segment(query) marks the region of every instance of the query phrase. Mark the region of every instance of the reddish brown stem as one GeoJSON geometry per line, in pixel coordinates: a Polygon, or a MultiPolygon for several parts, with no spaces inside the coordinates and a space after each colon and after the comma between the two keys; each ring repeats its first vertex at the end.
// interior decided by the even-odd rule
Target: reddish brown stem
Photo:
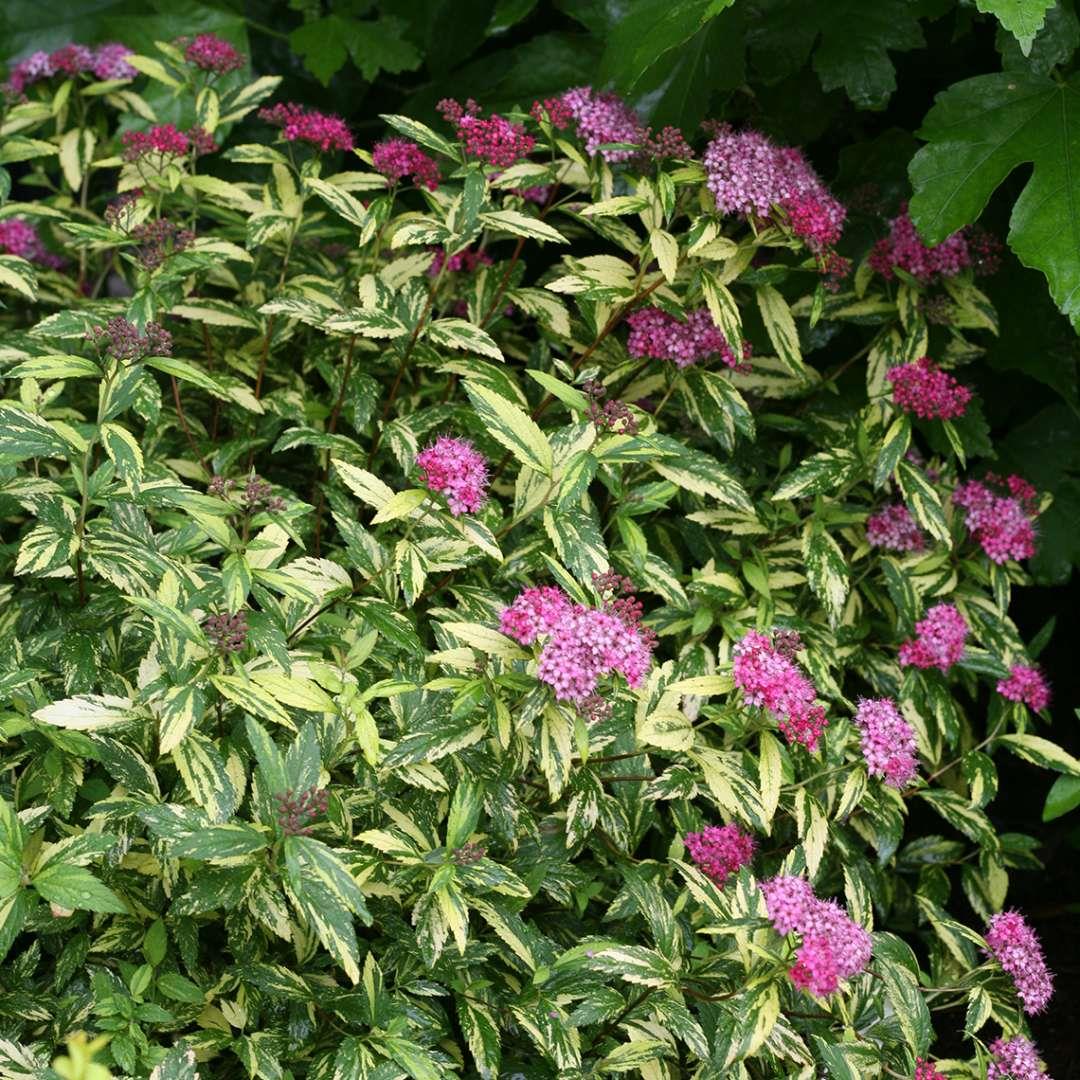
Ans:
{"type": "MultiPolygon", "coordinates": [[[[350,339],[346,360],[342,374],[339,390],[327,423],[327,432],[331,434],[335,433],[351,373],[356,339],[354,334],[350,339]]],[[[325,495],[324,489],[329,473],[329,460],[323,465],[316,486],[317,491],[313,548],[315,557],[321,554],[321,540],[325,495]]]]}
{"type": "Polygon", "coordinates": [[[175,376],[170,376],[174,402],[179,422],[188,442],[199,461],[202,468],[210,476],[210,471],[205,460],[200,452],[186,419],[181,399],[178,381],[175,376]]]}

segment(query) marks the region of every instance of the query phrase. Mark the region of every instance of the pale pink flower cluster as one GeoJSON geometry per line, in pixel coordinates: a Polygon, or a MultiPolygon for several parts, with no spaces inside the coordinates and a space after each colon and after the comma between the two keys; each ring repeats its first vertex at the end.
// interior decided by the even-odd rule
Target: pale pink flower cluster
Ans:
{"type": "Polygon", "coordinates": [[[990,920],[986,938],[989,952],[1011,978],[1026,1013],[1037,1014],[1044,1010],[1053,993],[1053,979],[1047,967],[1038,936],[1018,911],[996,913],[990,920]]]}
{"type": "Polygon", "coordinates": [[[324,114],[295,103],[281,103],[260,109],[258,117],[266,122],[282,128],[282,136],[285,140],[306,142],[324,152],[334,149],[347,151],[353,149],[353,138],[344,120],[334,114],[324,114]]]}
{"type": "MultiPolygon", "coordinates": [[[[478,248],[468,247],[450,256],[446,269],[451,272],[473,272],[481,266],[491,266],[493,261],[486,252],[478,248]]],[[[428,270],[428,274],[433,277],[438,275],[446,261],[446,256],[443,248],[434,248],[434,260],[428,270]]]]}
{"type": "Polygon", "coordinates": [[[864,969],[871,956],[872,944],[869,933],[851,919],[836,902],[817,898],[809,882],[804,878],[782,874],[761,883],[770,919],[778,934],[798,933],[802,939],[789,975],[795,985],[819,998],[838,991],[840,981],[852,978],[864,969]]]}
{"type": "Polygon", "coordinates": [[[419,187],[423,186],[433,191],[438,187],[440,177],[437,163],[414,143],[402,138],[390,138],[376,145],[372,151],[373,165],[376,170],[392,182],[396,182],[407,176],[411,176],[413,184],[419,187]]]}
{"type": "Polygon", "coordinates": [[[1013,665],[1007,678],[998,681],[996,688],[998,693],[1010,700],[1024,703],[1036,711],[1040,711],[1048,706],[1051,698],[1050,688],[1043,674],[1037,667],[1024,665],[1013,665]]]}
{"type": "Polygon", "coordinates": [[[500,631],[523,644],[530,644],[542,636],[546,638],[541,650],[537,670],[538,677],[553,688],[558,699],[583,703],[591,699],[601,677],[616,672],[622,674],[631,687],[639,686],[651,663],[652,635],[629,616],[620,617],[610,605],[606,611],[572,603],[559,589],[525,589],[501,615],[500,631]]]}
{"type": "Polygon", "coordinates": [[[831,194],[798,149],[778,146],[762,133],[751,130],[736,132],[730,125],[720,124],[703,157],[709,191],[713,192],[718,210],[723,214],[739,213],[767,220],[772,218],[777,207],[786,213],[792,229],[812,250],[820,252],[836,244],[841,235],[847,211],[831,194]]]}
{"type": "Polygon", "coordinates": [[[776,718],[780,729],[790,743],[800,743],[812,752],[815,748],[827,724],[824,707],[815,704],[816,691],[812,683],[796,666],[791,659],[778,650],[768,635],[750,630],[734,649],[733,676],[735,683],[743,692],[747,704],[767,708],[776,718]]]}
{"type": "Polygon", "coordinates": [[[913,1080],[947,1080],[944,1074],[937,1069],[933,1062],[920,1058],[916,1058],[916,1067],[913,1080]]]}
{"type": "Polygon", "coordinates": [[[925,356],[910,363],[891,367],[887,373],[887,378],[893,385],[893,401],[897,407],[922,419],[950,419],[962,417],[972,396],[971,390],[943,371],[929,357],[925,356]]]}
{"type": "Polygon", "coordinates": [[[535,147],[535,138],[527,133],[522,126],[495,114],[485,118],[480,117],[480,106],[472,99],[468,99],[463,107],[457,100],[447,98],[440,101],[437,107],[447,122],[455,126],[456,137],[462,142],[466,156],[475,160],[480,160],[500,169],[505,169],[527,156],[535,147]]]}
{"type": "Polygon", "coordinates": [[[579,136],[583,139],[586,150],[590,156],[599,153],[608,162],[625,162],[637,156],[648,135],[648,131],[635,111],[618,95],[612,92],[600,93],[587,85],[568,90],[561,99],[575,120],[579,136]],[[607,148],[605,144],[630,143],[634,149],[607,148]]]}
{"type": "Polygon", "coordinates": [[[421,474],[421,479],[430,490],[446,495],[451,513],[455,516],[478,511],[486,500],[488,478],[487,461],[468,440],[441,435],[435,442],[417,455],[416,462],[421,474]]]}
{"type": "Polygon", "coordinates": [[[906,788],[915,777],[917,769],[915,732],[898,711],[893,701],[887,698],[865,699],[860,700],[854,721],[861,733],[861,748],[869,775],[882,778],[886,784],[899,790],[906,788]]]}
{"type": "Polygon", "coordinates": [[[989,1047],[993,1060],[988,1067],[987,1080],[1052,1080],[1048,1072],[1044,1072],[1036,1046],[1023,1036],[1017,1035],[1010,1039],[998,1038],[989,1047]]]}
{"type": "Polygon", "coordinates": [[[922,551],[925,547],[925,537],[907,507],[902,504],[895,504],[883,508],[868,518],[866,525],[866,539],[871,546],[884,548],[893,551],[922,551]]]}
{"type": "Polygon", "coordinates": [[[58,269],[65,264],[65,260],[60,256],[54,254],[46,248],[34,226],[20,217],[0,219],[0,252],[15,255],[49,268],[58,269]]]}
{"type": "Polygon", "coordinates": [[[139,73],[125,58],[135,51],[115,41],[92,48],[77,44],[70,44],[50,53],[38,51],[18,62],[12,68],[7,81],[3,85],[3,90],[14,96],[21,95],[28,86],[58,74],[71,75],[89,73],[99,80],[122,79],[132,79],[139,73]]]}
{"type": "MultiPolygon", "coordinates": [[[[1034,520],[1038,516],[1034,488],[1020,477],[1013,475],[1003,482],[1009,493],[1000,493],[980,481],[970,481],[959,486],[953,494],[953,503],[965,510],[965,523],[973,538],[993,562],[1001,565],[1010,559],[1020,560],[1031,557],[1036,551],[1034,520]]],[[[992,475],[986,478],[992,484],[1000,487],[1002,482],[992,475]]]]}
{"type": "Polygon", "coordinates": [[[940,603],[930,608],[923,619],[916,623],[917,637],[902,644],[899,651],[899,662],[903,665],[909,665],[925,669],[934,667],[944,672],[961,659],[969,629],[968,625],[956,607],[948,603],[940,603]]]}
{"type": "Polygon", "coordinates": [[[715,355],[727,366],[740,371],[745,370],[751,353],[749,341],[742,342],[742,357],[737,358],[719,328],[715,325],[707,308],[702,307],[688,313],[684,321],[655,307],[644,307],[630,314],[626,320],[630,330],[627,342],[628,353],[633,357],[671,360],[681,369],[715,355]]]}
{"type": "Polygon", "coordinates": [[[737,824],[731,823],[720,827],[708,826],[699,833],[688,833],[683,840],[691,858],[718,887],[723,887],[728,876],[735,873],[753,857],[756,845],[753,837],[739,828],[737,824]]]}
{"type": "Polygon", "coordinates": [[[954,233],[938,245],[928,246],[920,238],[904,204],[899,215],[890,222],[890,235],[878,241],[867,258],[869,266],[888,280],[895,276],[895,269],[899,268],[925,284],[944,277],[952,277],[973,263],[964,229],[954,233]]]}
{"type": "Polygon", "coordinates": [[[217,75],[225,74],[243,67],[246,58],[228,41],[212,33],[202,33],[185,43],[184,56],[186,60],[203,70],[217,75]]]}

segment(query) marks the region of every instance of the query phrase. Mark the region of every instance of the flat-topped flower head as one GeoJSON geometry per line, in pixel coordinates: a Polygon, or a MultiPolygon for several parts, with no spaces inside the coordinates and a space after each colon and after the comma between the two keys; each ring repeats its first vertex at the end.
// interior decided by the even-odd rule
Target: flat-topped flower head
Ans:
{"type": "Polygon", "coordinates": [[[687,850],[693,862],[700,867],[703,873],[716,883],[718,887],[723,887],[727,878],[749,862],[753,856],[756,845],[753,837],[739,828],[737,824],[731,823],[720,827],[708,826],[699,833],[688,833],[684,839],[687,850]]]}
{"type": "Polygon", "coordinates": [[[913,1076],[913,1080],[947,1080],[944,1074],[939,1071],[933,1062],[920,1058],[916,1058],[916,1068],[913,1076]]]}
{"type": "Polygon", "coordinates": [[[377,144],[372,150],[373,168],[394,184],[408,176],[417,187],[425,187],[433,191],[439,186],[439,171],[437,163],[414,143],[406,139],[394,137],[385,140],[377,144]]]}
{"type": "Polygon", "coordinates": [[[996,687],[997,692],[1006,698],[1015,702],[1022,702],[1036,711],[1041,711],[1049,705],[1051,697],[1050,687],[1040,669],[1032,666],[1018,664],[1012,666],[1008,677],[997,682],[996,687]]]}
{"type": "Polygon", "coordinates": [[[524,589],[502,613],[500,620],[500,631],[523,645],[531,645],[539,636],[551,633],[573,605],[563,590],[553,586],[539,586],[524,589]]]}
{"type": "Polygon", "coordinates": [[[898,711],[893,701],[887,698],[871,699],[860,699],[854,722],[861,734],[861,748],[869,774],[882,779],[888,785],[901,790],[907,787],[915,777],[917,769],[915,732],[898,711]]]}
{"type": "Polygon", "coordinates": [[[282,136],[286,141],[307,143],[324,152],[332,150],[352,150],[354,145],[352,136],[344,120],[333,114],[325,114],[294,103],[280,103],[276,105],[262,108],[258,114],[259,118],[282,129],[282,136]]]}
{"type": "Polygon", "coordinates": [[[948,420],[962,417],[972,396],[972,391],[953,377],[939,368],[929,357],[925,356],[907,364],[897,365],[887,370],[887,378],[893,385],[893,402],[899,409],[925,420],[934,419],[948,420]]]}
{"type": "Polygon", "coordinates": [[[487,502],[488,468],[486,459],[468,440],[441,435],[435,442],[417,455],[416,462],[421,474],[421,480],[430,490],[446,496],[450,511],[455,516],[477,512],[487,502]]]}
{"type": "Polygon", "coordinates": [[[1044,1010],[1053,992],[1053,979],[1048,969],[1038,936],[1019,912],[1009,911],[992,915],[986,935],[988,951],[1012,980],[1025,1012],[1029,1014],[1038,1014],[1044,1010]]]}
{"type": "Polygon", "coordinates": [[[930,247],[921,240],[907,211],[907,204],[903,204],[899,215],[891,221],[889,235],[876,243],[868,258],[869,266],[889,281],[896,276],[895,270],[899,269],[926,284],[945,278],[953,277],[973,264],[965,229],[954,233],[939,244],[930,247]]]}
{"type": "Polygon", "coordinates": [[[202,70],[218,76],[244,67],[246,57],[241,53],[228,41],[212,33],[204,33],[196,36],[184,45],[184,59],[202,70]]]}
{"type": "Polygon", "coordinates": [[[774,144],[768,137],[754,130],[736,132],[729,124],[715,125],[714,135],[703,156],[707,188],[713,193],[719,213],[750,215],[765,221],[773,220],[777,207],[784,213],[793,233],[803,239],[812,251],[820,253],[835,246],[840,238],[847,213],[846,209],[828,190],[799,150],[774,144]]]}
{"type": "Polygon", "coordinates": [[[895,504],[883,508],[868,518],[866,525],[866,539],[871,546],[884,548],[891,551],[922,551],[926,545],[925,536],[908,509],[902,504],[895,504]]]}
{"type": "Polygon", "coordinates": [[[121,43],[111,42],[97,47],[94,51],[91,63],[91,70],[96,79],[103,80],[134,79],[140,73],[125,59],[135,51],[121,43]]]}
{"type": "Polygon", "coordinates": [[[899,663],[922,668],[936,668],[944,672],[961,659],[969,629],[968,625],[956,607],[948,603],[940,603],[930,608],[923,619],[916,623],[916,638],[902,644],[899,651],[899,663]]]}
{"type": "Polygon", "coordinates": [[[1036,537],[1034,522],[1038,514],[1035,489],[1019,476],[1011,476],[1004,481],[990,474],[985,482],[969,481],[958,486],[953,495],[953,503],[965,511],[965,523],[972,537],[994,563],[1002,564],[1011,559],[1019,561],[1035,555],[1036,537]]]}
{"type": "Polygon", "coordinates": [[[811,751],[815,750],[827,724],[824,707],[815,704],[816,690],[810,681],[789,657],[778,651],[770,637],[757,631],[749,631],[734,649],[733,672],[734,681],[742,690],[747,704],[766,708],[776,717],[778,726],[790,743],[800,743],[811,751]]]}
{"type": "Polygon", "coordinates": [[[530,114],[538,123],[549,122],[555,130],[565,130],[574,120],[573,110],[563,97],[535,100],[530,109],[530,114]]]}
{"type": "Polygon", "coordinates": [[[737,357],[728,344],[721,330],[715,324],[707,308],[697,308],[687,313],[685,319],[681,320],[655,307],[644,307],[630,314],[626,320],[630,330],[627,342],[627,350],[632,357],[671,360],[680,369],[716,356],[728,367],[741,371],[747,370],[751,349],[749,341],[742,342],[741,356],[737,357]]]}
{"type": "Polygon", "coordinates": [[[587,85],[568,90],[561,98],[576,123],[577,130],[590,156],[598,153],[608,162],[624,162],[638,156],[649,132],[635,111],[618,95],[612,92],[597,92],[587,85]],[[629,143],[632,148],[609,147],[604,144],[629,143]]]}
{"type": "Polygon", "coordinates": [[[190,142],[188,136],[171,123],[155,126],[148,131],[127,131],[121,137],[124,161],[135,162],[151,156],[163,159],[169,157],[182,156],[188,153],[190,142]]]}
{"type": "Polygon", "coordinates": [[[505,169],[528,156],[535,146],[535,138],[527,133],[522,125],[511,122],[496,114],[483,118],[476,102],[470,99],[463,106],[453,99],[443,99],[437,106],[447,122],[454,124],[457,138],[462,143],[466,157],[484,162],[500,169],[505,169]]]}
{"type": "Polygon", "coordinates": [[[115,316],[103,326],[95,326],[85,335],[92,345],[123,363],[133,363],[147,356],[157,356],[168,357],[172,355],[172,334],[158,323],[148,322],[142,332],[131,322],[121,316],[115,316]]]}
{"type": "Polygon", "coordinates": [[[801,932],[801,928],[807,924],[810,908],[816,901],[813,889],[809,881],[802,877],[791,875],[779,875],[760,883],[760,887],[765,897],[769,919],[777,933],[784,935],[795,932],[801,932]]]}
{"type": "Polygon", "coordinates": [[[1052,1080],[1049,1073],[1044,1071],[1037,1047],[1023,1035],[1016,1035],[1010,1039],[998,1038],[989,1047],[993,1060],[988,1066],[987,1080],[1052,1080]]]}
{"type": "Polygon", "coordinates": [[[29,261],[51,269],[61,269],[65,264],[64,258],[49,251],[34,226],[21,218],[9,217],[0,220],[0,253],[16,255],[29,261]]]}

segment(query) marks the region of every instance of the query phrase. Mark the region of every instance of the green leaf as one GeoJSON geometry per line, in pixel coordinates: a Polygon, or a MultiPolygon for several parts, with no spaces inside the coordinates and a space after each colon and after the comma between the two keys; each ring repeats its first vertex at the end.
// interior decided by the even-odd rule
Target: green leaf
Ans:
{"type": "Polygon", "coordinates": [[[1080,777],[1080,761],[1061,747],[1047,739],[1029,734],[1011,734],[1000,736],[996,741],[1024,760],[1045,768],[1074,777],[1080,777]]]}
{"type": "Polygon", "coordinates": [[[910,443],[911,433],[911,424],[909,416],[903,415],[894,419],[885,436],[876,462],[874,474],[874,487],[881,488],[891,476],[898,463],[904,456],[910,443]]]}
{"type": "Polygon", "coordinates": [[[237,795],[220,753],[212,741],[197,731],[192,731],[185,740],[173,750],[172,757],[191,796],[197,804],[203,808],[214,822],[224,822],[233,814],[238,801],[237,795]]]}
{"type": "Polygon", "coordinates": [[[976,0],[976,7],[981,13],[994,15],[1005,29],[1014,35],[1025,55],[1029,54],[1033,40],[1044,25],[1047,11],[1055,6],[1056,0],[976,0]]]}
{"type": "Polygon", "coordinates": [[[391,114],[380,114],[380,118],[393,128],[408,138],[422,146],[456,160],[457,152],[453,144],[420,122],[404,116],[391,114]]]}
{"type": "Polygon", "coordinates": [[[81,695],[52,703],[37,710],[33,715],[37,721],[63,728],[84,731],[98,730],[117,726],[133,719],[130,700],[112,695],[81,695]]]}
{"type": "Polygon", "coordinates": [[[804,531],[802,551],[808,582],[811,589],[824,605],[831,625],[836,626],[841,619],[850,584],[846,559],[835,539],[815,522],[808,522],[804,531]]]}
{"type": "Polygon", "coordinates": [[[196,984],[186,977],[175,972],[168,972],[159,976],[156,983],[157,989],[168,998],[184,1003],[201,1005],[205,999],[205,994],[196,984]]]}
{"type": "Polygon", "coordinates": [[[352,31],[352,22],[335,14],[306,22],[289,34],[289,47],[303,57],[305,66],[324,86],[328,86],[331,78],[343,67],[348,57],[346,42],[352,31]]]}
{"type": "Polygon", "coordinates": [[[1080,185],[1077,146],[1080,141],[1080,73],[1061,83],[1033,74],[1011,72],[970,78],[955,84],[938,96],[918,135],[929,143],[914,156],[909,171],[914,193],[910,203],[911,217],[926,240],[936,244],[958,229],[976,220],[996,188],[1019,166],[1030,163],[1035,167],[1013,208],[1007,242],[1023,264],[1046,275],[1053,299],[1080,332],[1080,202],[1075,195],[1080,185]]]}
{"type": "Polygon", "coordinates": [[[426,340],[437,346],[477,353],[499,361],[504,359],[501,350],[491,337],[483,330],[464,319],[456,318],[441,318],[431,322],[425,332],[426,340]]]}
{"type": "Polygon", "coordinates": [[[516,210],[500,210],[487,212],[480,215],[481,222],[491,228],[502,230],[521,237],[564,244],[569,241],[556,229],[535,217],[516,210]]]}
{"type": "Polygon", "coordinates": [[[368,215],[362,204],[346,190],[333,184],[314,177],[309,177],[304,180],[305,185],[333,210],[346,220],[360,228],[365,226],[368,215]]]}
{"type": "Polygon", "coordinates": [[[410,26],[403,20],[392,15],[383,15],[374,21],[350,20],[351,32],[347,35],[346,43],[353,62],[367,81],[374,81],[381,70],[393,74],[415,70],[422,62],[422,56],[405,35],[410,26]]]}
{"type": "Polygon", "coordinates": [[[609,34],[597,81],[597,85],[613,80],[621,91],[629,92],[660,57],[684,44],[706,23],[731,4],[734,0],[635,0],[621,10],[609,34]]]}
{"type": "Polygon", "coordinates": [[[521,409],[500,394],[475,380],[466,380],[465,389],[476,411],[490,435],[502,444],[524,465],[546,476],[550,476],[552,468],[552,448],[545,435],[533,419],[521,409]]]}
{"type": "Polygon", "coordinates": [[[170,843],[169,852],[174,858],[188,858],[211,862],[235,858],[267,847],[267,838],[259,831],[241,823],[231,823],[204,827],[184,838],[170,843]]]}
{"type": "Polygon", "coordinates": [[[660,449],[668,452],[668,456],[653,459],[650,463],[653,469],[676,486],[701,495],[710,495],[726,506],[749,512],[753,511],[753,505],[747,492],[734,476],[714,458],[703,452],[687,446],[669,436],[653,436],[653,443],[660,449]]]}
{"type": "Polygon", "coordinates": [[[782,482],[772,497],[774,501],[797,498],[818,494],[832,494],[856,478],[861,468],[861,464],[853,451],[839,447],[833,450],[823,451],[803,460],[782,482]]]}
{"type": "Polygon", "coordinates": [[[1080,778],[1070,775],[1062,775],[1057,778],[1047,794],[1042,813],[1042,821],[1048,822],[1064,815],[1080,805],[1080,778]]]}
{"type": "Polygon", "coordinates": [[[797,330],[791,312],[785,299],[776,289],[769,285],[762,285],[755,290],[758,307],[771,343],[781,361],[795,374],[801,375],[804,369],[797,330]]]}
{"type": "Polygon", "coordinates": [[[128,908],[114,893],[86,869],[61,862],[52,864],[33,878],[32,883],[40,895],[50,902],[65,908],[103,913],[127,914],[128,908]]]}
{"type": "Polygon", "coordinates": [[[61,436],[47,421],[8,402],[0,402],[0,458],[7,458],[11,463],[33,457],[65,457],[69,451],[69,446],[61,436]]]}
{"type": "Polygon", "coordinates": [[[150,1074],[150,1080],[199,1080],[199,1074],[197,1070],[195,1052],[183,1044],[170,1049],[162,1060],[150,1074]]]}
{"type": "Polygon", "coordinates": [[[939,495],[921,469],[902,459],[897,464],[895,473],[906,501],[917,521],[936,538],[951,546],[951,538],[939,495]]]}
{"type": "Polygon", "coordinates": [[[31,263],[20,257],[12,255],[0,255],[0,285],[14,290],[33,302],[37,297],[37,286],[36,275],[31,263]]]}

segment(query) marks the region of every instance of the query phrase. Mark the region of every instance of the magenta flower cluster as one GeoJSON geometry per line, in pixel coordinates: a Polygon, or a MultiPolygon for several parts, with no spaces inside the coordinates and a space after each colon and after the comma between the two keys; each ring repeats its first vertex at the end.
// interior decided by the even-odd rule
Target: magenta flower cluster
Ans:
{"type": "Polygon", "coordinates": [[[445,253],[442,248],[434,248],[435,257],[428,271],[429,276],[438,276],[445,262],[448,272],[473,272],[481,266],[487,266],[492,265],[493,260],[485,251],[470,247],[457,252],[449,257],[448,261],[445,253]]]}
{"type": "Polygon", "coordinates": [[[416,462],[422,481],[430,491],[445,494],[451,512],[455,516],[478,511],[487,499],[488,469],[486,458],[468,440],[447,436],[441,436],[417,455],[416,462]]]}
{"type": "Polygon", "coordinates": [[[568,90],[561,99],[576,123],[577,130],[590,156],[599,153],[608,162],[625,162],[637,156],[648,135],[648,131],[635,111],[618,95],[612,92],[599,93],[587,85],[568,90]],[[631,144],[632,148],[606,147],[614,143],[631,144]]]}
{"type": "Polygon", "coordinates": [[[389,138],[376,145],[372,152],[373,165],[376,171],[395,183],[407,176],[411,177],[413,184],[434,191],[438,186],[440,177],[437,163],[414,143],[404,138],[389,138]]]}
{"type": "Polygon", "coordinates": [[[1017,1035],[1008,1040],[1001,1037],[994,1041],[989,1047],[993,1060],[988,1066],[987,1080],[1053,1080],[1043,1069],[1036,1046],[1022,1035],[1017,1035]]]}
{"type": "Polygon", "coordinates": [[[1017,664],[1011,667],[1009,676],[998,681],[996,688],[998,693],[1010,700],[1024,703],[1036,711],[1040,711],[1048,706],[1051,698],[1050,688],[1043,674],[1037,667],[1017,664]]]}
{"type": "Polygon", "coordinates": [[[851,919],[836,902],[819,899],[807,879],[788,875],[781,875],[760,883],[765,896],[769,917],[778,934],[798,933],[802,939],[789,975],[793,984],[819,998],[837,992],[840,981],[852,978],[864,969],[871,956],[872,945],[869,933],[851,919]]]}
{"type": "Polygon", "coordinates": [[[500,631],[526,646],[545,636],[537,668],[537,676],[553,688],[558,699],[582,704],[592,697],[601,677],[614,673],[622,674],[631,687],[639,686],[651,663],[653,636],[637,621],[640,609],[606,603],[604,610],[573,603],[560,589],[552,587],[526,588],[501,615],[500,631]]]}
{"type": "Polygon", "coordinates": [[[739,828],[737,824],[731,823],[720,827],[708,826],[699,833],[688,833],[684,839],[687,850],[693,862],[719,887],[723,887],[728,877],[750,862],[753,856],[756,845],[753,837],[739,828]]]}
{"type": "Polygon", "coordinates": [[[203,70],[219,76],[244,67],[245,57],[228,41],[212,33],[202,33],[184,44],[184,56],[186,60],[203,70]]]}
{"type": "Polygon", "coordinates": [[[916,415],[920,419],[952,419],[962,417],[972,396],[971,390],[941,370],[929,357],[925,356],[910,363],[891,367],[887,373],[887,378],[893,385],[893,403],[904,412],[916,415]]]}
{"type": "Polygon", "coordinates": [[[886,784],[901,791],[910,785],[917,772],[916,745],[915,732],[899,712],[894,702],[888,698],[868,699],[860,699],[854,722],[861,733],[861,748],[869,774],[883,779],[886,784]]]}
{"type": "Polygon", "coordinates": [[[139,73],[125,58],[135,51],[122,44],[111,42],[92,48],[77,44],[70,44],[50,53],[38,51],[18,62],[12,68],[3,89],[14,96],[20,96],[28,86],[58,74],[68,75],[89,74],[100,80],[132,79],[139,73]]]}
{"type": "Polygon", "coordinates": [[[1044,1010],[1053,993],[1053,979],[1047,967],[1040,942],[1036,934],[1019,912],[1011,911],[992,915],[986,935],[988,952],[1011,978],[1026,1014],[1038,1014],[1044,1010]]]}
{"type": "Polygon", "coordinates": [[[462,143],[467,157],[503,169],[528,156],[535,146],[535,138],[527,133],[522,126],[495,114],[486,118],[480,117],[480,106],[472,99],[468,99],[464,106],[453,99],[443,99],[437,106],[446,121],[454,125],[456,136],[462,143]]]}
{"type": "Polygon", "coordinates": [[[1036,491],[1028,482],[1013,474],[1004,481],[990,474],[986,483],[971,480],[957,487],[952,496],[953,503],[965,511],[965,523],[973,538],[994,563],[1003,564],[1010,559],[1021,560],[1033,556],[1036,550],[1034,520],[1037,516],[1036,491]]]}
{"type": "Polygon", "coordinates": [[[289,142],[305,142],[324,152],[332,150],[352,150],[354,145],[352,136],[345,121],[336,115],[322,113],[295,103],[281,103],[259,109],[258,117],[264,121],[282,129],[282,137],[289,142]]]}
{"type": "Polygon", "coordinates": [[[235,614],[225,612],[210,616],[201,624],[212,646],[223,653],[229,654],[241,651],[245,647],[249,628],[246,621],[246,611],[241,610],[235,614]]]}
{"type": "Polygon", "coordinates": [[[883,508],[868,518],[866,525],[866,539],[871,546],[893,551],[923,551],[926,543],[924,535],[908,509],[902,504],[894,504],[883,508]]]}
{"type": "Polygon", "coordinates": [[[27,260],[52,269],[58,269],[65,265],[65,260],[60,256],[48,251],[34,226],[23,219],[11,217],[0,220],[0,253],[16,255],[27,260]]]}
{"type": "Polygon", "coordinates": [[[903,665],[909,665],[924,669],[935,668],[945,672],[962,658],[969,627],[962,615],[953,604],[941,603],[930,608],[923,619],[916,623],[916,638],[903,643],[899,651],[899,662],[903,665]]]}
{"type": "Polygon", "coordinates": [[[757,631],[749,631],[734,649],[733,672],[734,681],[743,692],[747,704],[767,708],[776,718],[780,729],[790,743],[800,743],[811,751],[815,750],[819,740],[827,725],[824,707],[815,704],[816,691],[813,685],[788,656],[779,650],[769,636],[757,631]]]}
{"type": "Polygon", "coordinates": [[[739,371],[746,370],[752,347],[748,341],[743,341],[741,358],[737,357],[729,346],[721,330],[715,325],[707,308],[702,307],[689,312],[684,321],[655,307],[644,307],[630,314],[626,320],[630,330],[627,342],[628,353],[633,357],[671,360],[681,369],[717,355],[725,365],[739,371]]]}
{"type": "Polygon", "coordinates": [[[841,235],[847,211],[831,194],[798,149],[778,146],[762,133],[751,130],[737,132],[728,124],[718,124],[703,159],[709,188],[721,213],[751,215],[763,220],[772,220],[778,207],[785,213],[794,233],[804,239],[812,251],[820,252],[835,245],[841,235]]]}
{"type": "Polygon", "coordinates": [[[920,1058],[916,1058],[916,1068],[913,1076],[913,1080],[947,1080],[944,1074],[937,1069],[933,1062],[920,1058]]]}
{"type": "Polygon", "coordinates": [[[895,278],[895,269],[900,269],[925,284],[947,277],[953,277],[973,263],[964,229],[954,233],[938,245],[928,246],[920,238],[904,204],[899,215],[891,221],[889,235],[876,243],[868,258],[869,266],[888,280],[895,278]]]}
{"type": "Polygon", "coordinates": [[[138,161],[149,156],[167,157],[172,156],[184,156],[194,145],[198,154],[212,151],[216,146],[201,128],[192,130],[187,133],[178,130],[173,123],[155,126],[148,131],[127,131],[121,137],[124,160],[130,162],[138,161]]]}

